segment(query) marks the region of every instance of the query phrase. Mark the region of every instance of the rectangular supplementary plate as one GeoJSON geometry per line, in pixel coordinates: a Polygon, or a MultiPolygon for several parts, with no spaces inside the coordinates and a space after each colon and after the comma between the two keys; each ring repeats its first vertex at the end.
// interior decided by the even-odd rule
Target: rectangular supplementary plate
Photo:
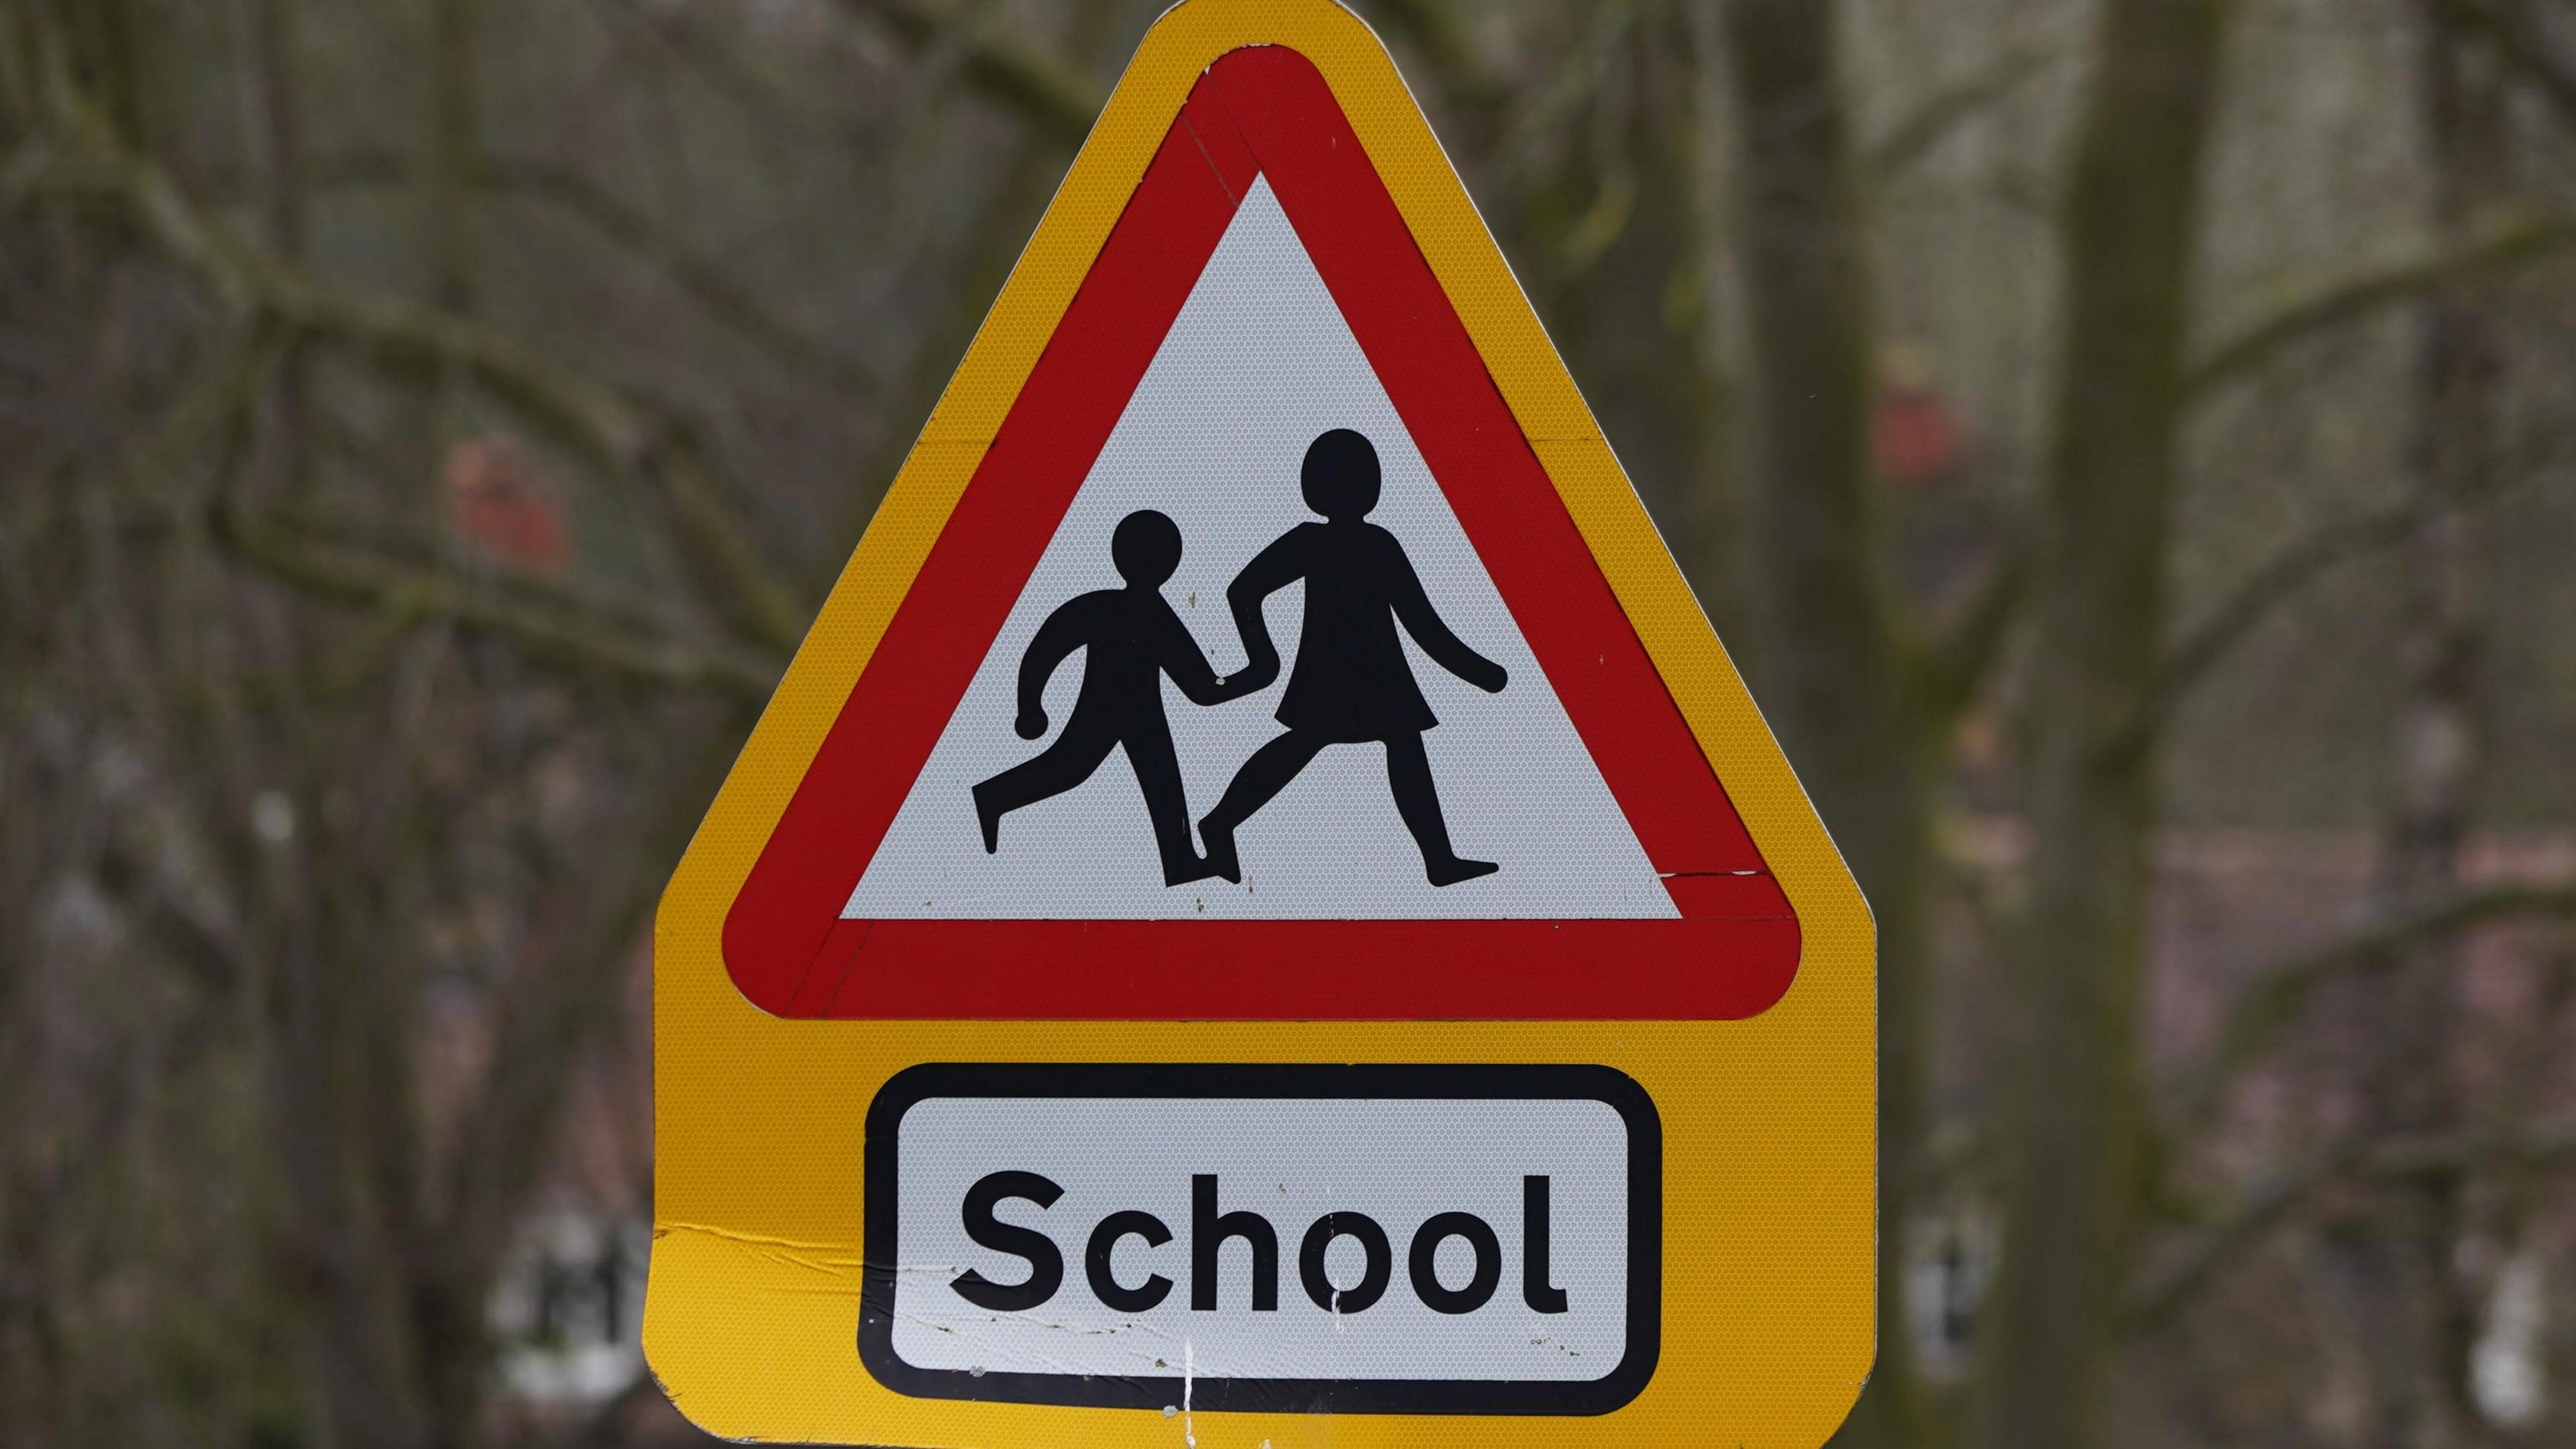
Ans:
{"type": "Polygon", "coordinates": [[[1661,1130],[1651,1101],[1630,1077],[1592,1066],[934,1064],[898,1074],[868,1114],[866,1218],[868,1276],[859,1349],[873,1376],[905,1395],[1112,1407],[1307,1412],[1595,1414],[1628,1402],[1654,1371],[1659,1319],[1661,1130]]]}

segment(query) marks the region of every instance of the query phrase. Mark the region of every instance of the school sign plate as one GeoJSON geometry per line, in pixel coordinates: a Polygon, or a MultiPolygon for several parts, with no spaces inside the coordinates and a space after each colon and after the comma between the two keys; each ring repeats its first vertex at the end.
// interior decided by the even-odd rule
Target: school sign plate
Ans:
{"type": "Polygon", "coordinates": [[[685,856],[656,920],[657,1218],[645,1348],[686,1414],[730,1438],[894,1445],[1821,1444],[1856,1397],[1873,1352],[1874,940],[1862,900],[1382,46],[1329,0],[1186,0],[1153,27],[685,856]]]}

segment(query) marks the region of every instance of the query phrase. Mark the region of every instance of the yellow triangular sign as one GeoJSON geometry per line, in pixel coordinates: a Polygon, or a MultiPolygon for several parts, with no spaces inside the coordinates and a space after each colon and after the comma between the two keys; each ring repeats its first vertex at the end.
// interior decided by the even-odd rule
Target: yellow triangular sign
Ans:
{"type": "Polygon", "coordinates": [[[1851,1404],[1872,1354],[1874,1091],[1873,931],[1857,890],[1382,46],[1328,0],[1185,0],[1153,27],[735,767],[666,894],[655,931],[657,1219],[645,1347],[683,1412],[729,1438],[868,1444],[1302,1444],[1821,1443],[1851,1404]]]}

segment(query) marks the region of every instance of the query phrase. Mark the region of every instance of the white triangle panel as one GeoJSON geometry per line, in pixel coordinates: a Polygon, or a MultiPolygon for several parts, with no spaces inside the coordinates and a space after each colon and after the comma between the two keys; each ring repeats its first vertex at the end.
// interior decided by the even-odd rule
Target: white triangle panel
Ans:
{"type": "MultiPolygon", "coordinates": [[[[843,911],[854,919],[1309,919],[1673,917],[1670,898],[1264,178],[1242,203],[843,911]],[[1435,889],[1395,809],[1380,745],[1334,744],[1237,834],[1244,879],[1165,886],[1138,781],[1118,749],[1080,786],[1004,818],[998,854],[984,852],[971,787],[1035,755],[1066,727],[1083,673],[1080,653],[1060,665],[1044,695],[1052,732],[1035,743],[1014,734],[1016,676],[1027,644],[1059,604],[1120,583],[1110,561],[1111,530],[1133,510],[1158,509],[1180,525],[1185,555],[1163,594],[1221,676],[1245,663],[1224,596],[1237,571],[1277,537],[1314,518],[1299,495],[1299,466],[1309,442],[1331,428],[1354,428],[1375,443],[1384,472],[1383,500],[1369,518],[1401,541],[1436,610],[1467,645],[1510,670],[1509,687],[1491,696],[1443,671],[1408,638],[1404,652],[1439,724],[1423,736],[1456,852],[1501,865],[1484,878],[1435,889]]],[[[1194,706],[1167,678],[1161,686],[1194,822],[1216,804],[1240,763],[1284,729],[1273,717],[1295,668],[1304,585],[1272,595],[1265,614],[1284,661],[1279,683],[1223,706],[1194,706]]]]}

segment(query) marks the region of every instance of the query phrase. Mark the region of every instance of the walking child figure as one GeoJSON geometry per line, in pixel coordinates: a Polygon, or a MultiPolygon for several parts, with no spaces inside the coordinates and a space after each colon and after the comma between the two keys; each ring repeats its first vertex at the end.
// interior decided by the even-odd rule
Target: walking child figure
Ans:
{"type": "Polygon", "coordinates": [[[1192,843],[1186,793],[1163,703],[1161,680],[1166,673],[1194,704],[1214,706],[1250,691],[1247,687],[1228,688],[1159,590],[1177,569],[1184,547],[1177,525],[1162,512],[1140,509],[1121,520],[1112,535],[1111,558],[1127,587],[1085,593],[1058,607],[1042,625],[1024,653],[1018,679],[1016,733],[1026,741],[1041,738],[1050,726],[1043,705],[1044,689],[1058,666],[1078,648],[1086,654],[1080,692],[1062,733],[1043,753],[972,787],[985,851],[996,853],[1000,820],[1012,811],[1069,791],[1089,779],[1114,748],[1123,747],[1146,802],[1167,887],[1210,875],[1192,843]]]}
{"type": "Polygon", "coordinates": [[[1509,673],[1459,640],[1434,609],[1399,539],[1365,519],[1380,500],[1382,468],[1372,443],[1355,431],[1337,428],[1314,439],[1302,462],[1303,499],[1326,521],[1300,524],[1264,549],[1234,579],[1227,597],[1250,662],[1232,681],[1229,695],[1264,688],[1277,677],[1281,662],[1262,613],[1265,598],[1292,582],[1304,579],[1304,616],[1297,663],[1275,718],[1288,729],[1243,763],[1220,801],[1199,826],[1209,873],[1238,883],[1242,877],[1234,833],[1331,744],[1375,742],[1385,747],[1390,787],[1401,817],[1420,850],[1430,885],[1443,887],[1496,872],[1494,862],[1459,858],[1453,851],[1422,737],[1439,723],[1417,685],[1395,629],[1398,624],[1444,669],[1490,694],[1505,689],[1509,673]]]}

